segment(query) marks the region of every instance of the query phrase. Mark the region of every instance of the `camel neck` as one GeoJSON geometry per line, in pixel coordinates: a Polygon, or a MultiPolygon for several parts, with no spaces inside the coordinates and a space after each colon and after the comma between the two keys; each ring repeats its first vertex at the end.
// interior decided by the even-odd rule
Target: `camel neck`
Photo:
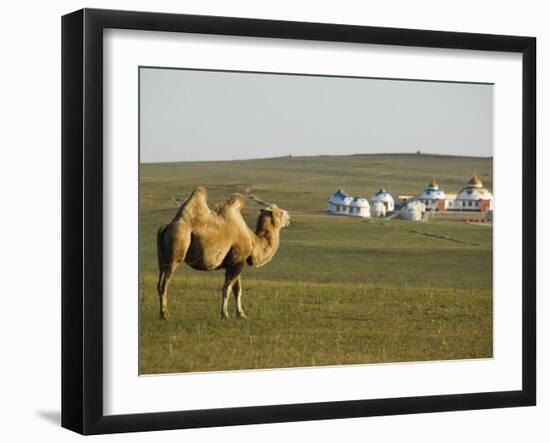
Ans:
{"type": "Polygon", "coordinates": [[[254,267],[261,267],[270,261],[278,249],[279,243],[279,232],[275,229],[258,229],[254,236],[256,241],[254,242],[253,249],[253,261],[254,267]]]}

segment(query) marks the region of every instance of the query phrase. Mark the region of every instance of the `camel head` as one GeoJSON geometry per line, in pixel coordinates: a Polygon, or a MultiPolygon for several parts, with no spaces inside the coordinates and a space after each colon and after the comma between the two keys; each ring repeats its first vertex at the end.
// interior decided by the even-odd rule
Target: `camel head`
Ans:
{"type": "Polygon", "coordinates": [[[260,216],[258,220],[258,227],[265,227],[269,223],[275,228],[279,229],[284,228],[289,226],[290,222],[290,216],[288,212],[280,208],[276,204],[272,204],[267,207],[261,210],[260,216]]]}

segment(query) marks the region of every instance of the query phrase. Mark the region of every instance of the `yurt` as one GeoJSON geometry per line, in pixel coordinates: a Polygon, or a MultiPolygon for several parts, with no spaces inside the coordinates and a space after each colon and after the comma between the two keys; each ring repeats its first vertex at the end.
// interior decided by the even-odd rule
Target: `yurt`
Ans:
{"type": "Polygon", "coordinates": [[[390,193],[386,191],[382,188],[372,196],[373,207],[374,209],[374,203],[379,202],[385,207],[384,215],[386,212],[390,212],[394,211],[395,207],[395,203],[394,199],[390,193]]]}
{"type": "Polygon", "coordinates": [[[432,180],[420,195],[417,200],[424,204],[428,210],[432,209],[441,210],[447,210],[447,205],[445,193],[442,189],[440,189],[438,185],[433,178],[432,180]]]}
{"type": "Polygon", "coordinates": [[[346,194],[343,190],[340,189],[328,198],[328,211],[335,214],[348,214],[348,206],[353,199],[346,194]]]}
{"type": "Polygon", "coordinates": [[[466,185],[465,187],[460,190],[452,204],[449,208],[450,210],[471,211],[481,211],[485,212],[493,209],[493,194],[485,188],[477,175],[474,175],[466,185]]]}
{"type": "Polygon", "coordinates": [[[379,201],[375,201],[377,202],[373,202],[372,206],[371,213],[373,217],[384,217],[386,214],[386,207],[383,202],[379,201]]]}
{"type": "Polygon", "coordinates": [[[368,200],[364,198],[360,197],[356,197],[349,203],[348,210],[348,215],[352,216],[356,216],[360,217],[367,218],[371,216],[370,206],[368,200]]]}
{"type": "Polygon", "coordinates": [[[422,202],[414,200],[416,201],[410,201],[405,204],[401,209],[399,213],[400,217],[407,220],[418,221],[422,219],[423,214],[426,210],[426,206],[422,202]]]}

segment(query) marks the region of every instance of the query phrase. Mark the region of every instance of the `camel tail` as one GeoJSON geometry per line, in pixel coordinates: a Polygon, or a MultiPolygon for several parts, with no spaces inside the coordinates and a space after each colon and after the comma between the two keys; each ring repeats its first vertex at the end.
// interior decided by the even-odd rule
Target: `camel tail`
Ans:
{"type": "Polygon", "coordinates": [[[164,249],[164,243],[163,241],[166,230],[170,223],[168,221],[158,229],[157,236],[157,248],[158,260],[159,270],[163,271],[162,270],[169,262],[169,257],[166,256],[166,252],[164,249]]]}

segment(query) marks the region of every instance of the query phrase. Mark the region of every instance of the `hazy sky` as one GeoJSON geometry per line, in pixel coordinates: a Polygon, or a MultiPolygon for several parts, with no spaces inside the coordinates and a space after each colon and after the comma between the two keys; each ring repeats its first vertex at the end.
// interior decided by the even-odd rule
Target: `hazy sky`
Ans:
{"type": "Polygon", "coordinates": [[[295,155],[339,155],[361,153],[408,153],[420,150],[425,153],[482,156],[493,156],[493,85],[322,77],[141,68],[140,96],[141,162],[154,162],[246,159],[295,155]]]}

